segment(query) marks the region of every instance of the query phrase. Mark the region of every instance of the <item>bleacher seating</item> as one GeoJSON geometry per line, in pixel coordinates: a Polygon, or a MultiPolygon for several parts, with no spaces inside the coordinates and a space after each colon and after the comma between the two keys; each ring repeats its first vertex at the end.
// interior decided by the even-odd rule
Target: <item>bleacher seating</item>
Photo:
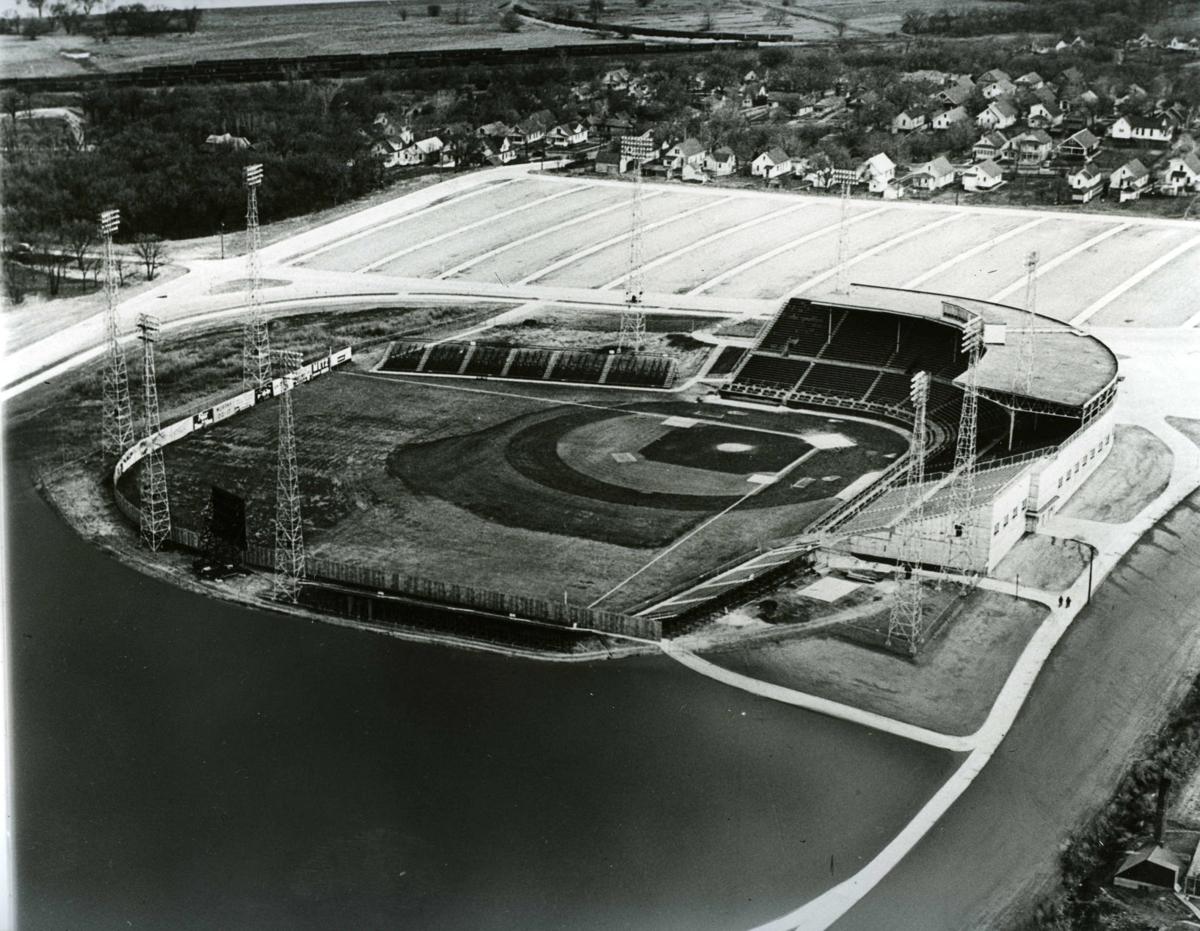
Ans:
{"type": "Polygon", "coordinates": [[[608,360],[608,356],[604,353],[587,351],[563,350],[559,355],[547,378],[553,381],[588,382],[598,382],[608,360]]]}
{"type": "Polygon", "coordinates": [[[477,345],[463,373],[464,375],[476,377],[499,376],[512,350],[509,346],[477,345]]]}
{"type": "Polygon", "coordinates": [[[425,344],[397,341],[392,347],[381,368],[386,371],[400,372],[417,370],[424,355],[425,344]]]}
{"type": "Polygon", "coordinates": [[[810,301],[798,299],[788,301],[759,345],[758,351],[782,354],[816,355],[826,343],[829,331],[829,310],[814,308],[810,301]]]}
{"type": "Polygon", "coordinates": [[[630,354],[615,355],[604,380],[605,384],[626,386],[669,387],[673,383],[675,374],[673,361],[666,357],[645,356],[630,354]]]}
{"type": "Polygon", "coordinates": [[[468,344],[445,342],[432,347],[421,371],[430,373],[449,374],[458,374],[469,348],[468,344]]]}
{"type": "Polygon", "coordinates": [[[810,366],[806,361],[783,359],[755,354],[738,374],[737,383],[757,385],[779,389],[786,391],[790,390],[798,383],[810,366]]]}
{"type": "Polygon", "coordinates": [[[741,347],[727,346],[722,350],[720,355],[709,370],[709,374],[713,376],[725,375],[734,371],[750,351],[741,347]]]}
{"type": "Polygon", "coordinates": [[[910,406],[911,376],[886,372],[882,372],[874,386],[865,399],[870,402],[892,406],[910,406]]]}
{"type": "Polygon", "coordinates": [[[545,373],[551,354],[549,350],[538,348],[520,348],[517,353],[507,373],[507,377],[518,379],[541,379],[545,373]]]}
{"type": "Polygon", "coordinates": [[[821,358],[881,366],[887,364],[896,347],[896,320],[884,315],[864,313],[847,313],[844,320],[835,332],[834,338],[821,354],[821,358]]]}
{"type": "Polygon", "coordinates": [[[843,397],[855,400],[862,400],[875,381],[878,374],[876,370],[818,363],[814,365],[803,381],[801,389],[806,392],[843,397]]]}

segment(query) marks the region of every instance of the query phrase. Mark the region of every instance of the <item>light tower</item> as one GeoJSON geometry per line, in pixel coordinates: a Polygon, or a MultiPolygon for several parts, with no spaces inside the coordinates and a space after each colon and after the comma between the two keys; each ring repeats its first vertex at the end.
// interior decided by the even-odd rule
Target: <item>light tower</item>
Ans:
{"type": "Polygon", "coordinates": [[[640,351],[645,344],[645,316],[643,310],[644,285],[643,276],[644,259],[642,201],[642,163],[652,152],[652,141],[647,137],[624,136],[621,141],[621,152],[624,159],[632,160],[635,172],[631,208],[631,222],[629,238],[629,270],[625,280],[624,296],[625,304],[620,323],[619,350],[640,351]]]}
{"type": "MultiPolygon", "coordinates": [[[[973,512],[976,500],[976,472],[978,413],[977,371],[983,344],[983,319],[977,314],[969,314],[962,334],[962,348],[968,360],[959,428],[956,445],[954,469],[948,488],[950,505],[947,533],[948,551],[945,565],[946,571],[969,574],[975,571],[973,548],[979,529],[973,512]]],[[[968,312],[956,309],[959,316],[968,312]]]]}
{"type": "Polygon", "coordinates": [[[274,591],[277,598],[294,603],[298,600],[300,588],[305,575],[305,555],[301,515],[292,400],[292,391],[295,386],[295,373],[300,365],[300,354],[293,351],[285,351],[278,354],[283,368],[283,393],[279,400],[278,450],[274,563],[275,567],[274,591]]]}
{"type": "Polygon", "coordinates": [[[171,524],[165,469],[159,434],[160,424],[156,379],[154,345],[160,329],[159,319],[143,312],[139,316],[137,325],[143,347],[143,389],[145,432],[148,447],[140,477],[140,537],[152,551],[157,551],[168,536],[171,524]]]}
{"type": "Polygon", "coordinates": [[[906,646],[910,655],[915,655],[923,638],[923,592],[915,571],[920,562],[918,550],[923,534],[923,504],[926,449],[926,426],[929,377],[927,372],[918,372],[912,379],[910,396],[914,407],[915,416],[907,466],[904,509],[904,515],[896,532],[898,554],[895,577],[896,585],[890,612],[887,639],[888,644],[896,643],[906,646]]]}
{"type": "Polygon", "coordinates": [[[1036,295],[1037,270],[1039,261],[1039,253],[1035,250],[1028,252],[1025,261],[1026,277],[1024,307],[1027,315],[1028,326],[1019,345],[1020,363],[1014,375],[1014,394],[1022,393],[1027,396],[1032,392],[1035,364],[1036,295]]]}
{"type": "Polygon", "coordinates": [[[119,210],[111,209],[101,212],[99,222],[103,252],[105,302],[106,352],[103,373],[102,430],[102,448],[107,455],[117,457],[132,445],[134,433],[125,354],[120,345],[117,309],[117,290],[112,239],[119,226],[119,210]]]}
{"type": "Polygon", "coordinates": [[[247,195],[247,216],[246,223],[247,245],[247,268],[249,319],[244,329],[243,366],[243,385],[249,387],[261,387],[269,383],[271,376],[271,360],[269,344],[268,324],[262,312],[260,289],[260,258],[259,253],[260,239],[257,192],[263,178],[263,171],[261,163],[244,167],[243,177],[247,195]]]}
{"type": "Polygon", "coordinates": [[[840,209],[835,261],[835,293],[842,294],[848,293],[849,289],[848,268],[846,264],[849,256],[849,237],[848,216],[851,185],[849,181],[843,181],[841,187],[840,209]]]}

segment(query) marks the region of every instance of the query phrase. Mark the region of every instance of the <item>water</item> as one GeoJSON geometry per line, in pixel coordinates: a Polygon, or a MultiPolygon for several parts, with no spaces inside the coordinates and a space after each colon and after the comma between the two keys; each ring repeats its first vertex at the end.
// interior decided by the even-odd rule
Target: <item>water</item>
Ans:
{"type": "Polygon", "coordinates": [[[702,678],[661,657],[583,665],[537,663],[426,646],[222,604],[144,577],[84,544],[39,500],[17,465],[9,469],[10,604],[13,635],[19,910],[22,928],[355,928],[488,929],[735,928],[782,914],[853,871],[894,833],[953,766],[948,754],[745,695],[702,678]]]}

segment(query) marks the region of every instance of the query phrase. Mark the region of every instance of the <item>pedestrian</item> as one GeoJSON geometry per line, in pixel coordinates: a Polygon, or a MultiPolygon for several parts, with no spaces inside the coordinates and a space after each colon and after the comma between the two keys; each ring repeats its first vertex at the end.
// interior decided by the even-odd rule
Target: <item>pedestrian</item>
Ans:
{"type": "Polygon", "coordinates": [[[1065,601],[1065,605],[1068,609],[1071,605],[1071,598],[1068,596],[1065,601]]]}
{"type": "Polygon", "coordinates": [[[1058,595],[1058,607],[1062,608],[1064,605],[1064,600],[1062,595],[1058,595]]]}

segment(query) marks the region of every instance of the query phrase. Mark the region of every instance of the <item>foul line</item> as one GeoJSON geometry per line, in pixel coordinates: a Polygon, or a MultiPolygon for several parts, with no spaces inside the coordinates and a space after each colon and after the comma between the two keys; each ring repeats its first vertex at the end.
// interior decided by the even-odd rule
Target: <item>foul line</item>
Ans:
{"type": "MultiPolygon", "coordinates": [[[[687,296],[697,295],[727,280],[792,249],[839,229],[840,221],[804,235],[766,252],[751,260],[726,271],[688,291],[687,296]]],[[[890,207],[880,207],[847,219],[846,226],[852,225],[890,210],[890,207]]]]}
{"type": "MultiPolygon", "coordinates": [[[[559,260],[521,280],[518,285],[528,285],[550,273],[579,261],[595,253],[624,241],[632,235],[632,231],[628,231],[559,260]]],[[[711,209],[733,200],[735,196],[729,196],[672,215],[643,227],[643,232],[647,232],[677,221],[697,213],[711,209]]]]}
{"type": "Polygon", "coordinates": [[[916,287],[967,259],[982,253],[1049,220],[1050,216],[1042,216],[1025,223],[959,254],[924,272],[902,285],[901,289],[911,289],[916,287]]]}
{"type": "Polygon", "coordinates": [[[374,271],[408,254],[474,229],[492,224],[496,221],[523,211],[528,210],[561,197],[591,189],[592,185],[580,185],[555,192],[525,204],[505,210],[431,238],[423,239],[415,244],[408,246],[367,265],[353,270],[357,273],[374,271]]]}
{"type": "Polygon", "coordinates": [[[1080,326],[1109,304],[1157,271],[1200,243],[1200,235],[1181,244],[1156,260],[1097,300],[1069,322],[1074,326],[1080,326]]]}
{"type": "MultiPolygon", "coordinates": [[[[1128,222],[1123,222],[1107,229],[1090,239],[1037,267],[1034,277],[1039,279],[1045,274],[1072,259],[1083,252],[1109,238],[1130,228],[1132,224],[1128,222]]],[[[999,302],[1025,285],[1026,277],[1022,276],[990,297],[990,301],[999,302]]]]}
{"type": "MultiPolygon", "coordinates": [[[[472,258],[440,274],[438,279],[448,279],[478,264],[502,253],[576,224],[582,223],[620,209],[628,209],[628,202],[623,202],[602,208],[565,221],[500,246],[472,258]]],[[[651,191],[643,195],[643,202],[664,195],[666,191],[651,191]]]]}
{"type": "MultiPolygon", "coordinates": [[[[759,217],[748,220],[729,228],[717,232],[664,255],[642,266],[640,271],[645,271],[667,263],[681,256],[725,237],[742,231],[755,225],[776,219],[782,216],[808,208],[810,204],[801,204],[782,209],[759,217]]],[[[606,290],[614,288],[629,278],[631,273],[625,273],[603,286],[599,290],[606,290]]]]}

